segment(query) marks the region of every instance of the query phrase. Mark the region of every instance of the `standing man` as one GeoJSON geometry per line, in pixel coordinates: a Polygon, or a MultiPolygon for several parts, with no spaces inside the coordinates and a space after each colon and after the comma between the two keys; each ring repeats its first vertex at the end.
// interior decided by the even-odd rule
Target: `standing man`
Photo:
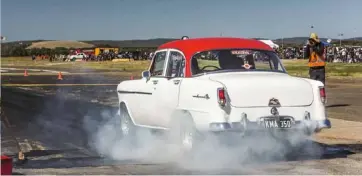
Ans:
{"type": "Polygon", "coordinates": [[[308,43],[306,47],[305,56],[304,58],[309,58],[309,62],[308,62],[310,78],[316,80],[321,81],[324,85],[325,83],[325,76],[326,54],[326,50],[324,45],[319,39],[316,33],[311,33],[308,43]]]}

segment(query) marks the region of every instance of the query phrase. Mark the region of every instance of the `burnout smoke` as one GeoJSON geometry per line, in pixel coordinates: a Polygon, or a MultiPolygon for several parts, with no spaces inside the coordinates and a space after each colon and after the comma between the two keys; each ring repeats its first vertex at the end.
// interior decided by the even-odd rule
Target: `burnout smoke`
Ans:
{"type": "Polygon", "coordinates": [[[134,146],[119,137],[120,131],[119,116],[108,111],[104,111],[98,121],[92,116],[86,116],[85,121],[85,125],[92,137],[91,141],[93,146],[97,152],[106,157],[116,160],[136,160],[151,163],[170,163],[179,168],[190,170],[196,172],[221,172],[229,169],[242,168],[246,170],[253,169],[255,165],[286,160],[290,159],[289,152],[293,152],[293,159],[301,159],[307,155],[319,158],[322,154],[319,146],[310,141],[306,140],[308,137],[301,133],[290,133],[287,138],[283,135],[277,133],[273,136],[269,133],[256,134],[242,139],[238,134],[218,136],[210,134],[206,136],[206,139],[202,140],[195,150],[193,157],[185,157],[177,155],[176,147],[170,144],[166,139],[165,135],[155,135],[143,128],[138,134],[137,138],[138,146],[134,146]]]}
{"type": "MultiPolygon", "coordinates": [[[[42,113],[37,115],[42,116],[34,123],[41,127],[42,133],[39,133],[43,141],[49,146],[53,146],[57,148],[68,148],[76,146],[80,146],[90,150],[95,154],[117,161],[134,160],[149,163],[171,163],[175,167],[183,169],[190,170],[194,173],[203,172],[222,172],[226,170],[238,169],[251,170],[260,168],[253,166],[265,163],[289,159],[287,155],[291,147],[303,146],[299,150],[295,150],[296,159],[302,155],[307,154],[317,158],[321,156],[320,147],[309,141],[305,142],[306,136],[302,134],[296,133],[288,137],[289,144],[277,140],[268,133],[255,135],[246,138],[242,138],[236,134],[230,135],[216,136],[211,134],[206,136],[196,148],[192,157],[186,157],[178,155],[177,150],[178,147],[170,144],[166,135],[155,134],[146,129],[140,129],[137,135],[137,146],[133,145],[129,142],[121,138],[120,123],[120,116],[117,114],[118,106],[117,96],[115,91],[116,87],[110,87],[113,91],[107,98],[113,98],[113,107],[102,105],[99,101],[93,104],[90,100],[94,99],[99,100],[95,97],[105,97],[105,92],[96,90],[79,90],[74,94],[75,88],[60,88],[55,98],[43,102],[44,106],[42,113]],[[83,91],[88,91],[92,93],[82,97],[75,97],[83,93],[83,91]]],[[[286,136],[278,135],[275,137],[284,138],[286,136]]],[[[98,75],[97,80],[102,79],[98,75]]],[[[85,84],[90,82],[83,81],[85,84]]]]}
{"type": "Polygon", "coordinates": [[[120,119],[119,115],[109,112],[111,111],[103,110],[100,117],[96,117],[91,115],[87,115],[84,119],[84,127],[90,135],[89,143],[92,148],[96,150],[99,154],[105,157],[110,158],[114,160],[134,160],[152,162],[159,162],[166,161],[166,157],[168,157],[167,150],[165,150],[166,144],[162,136],[153,134],[152,132],[147,129],[139,129],[136,138],[136,144],[129,142],[128,140],[121,137],[120,124],[120,119]]]}
{"type": "MultiPolygon", "coordinates": [[[[114,87],[82,86],[58,87],[53,87],[38,88],[43,92],[48,92],[51,94],[42,96],[37,103],[32,106],[36,109],[35,120],[28,123],[27,128],[32,131],[41,131],[36,134],[36,139],[41,142],[43,146],[49,149],[58,149],[62,150],[67,149],[79,149],[86,150],[89,148],[89,144],[88,140],[92,134],[84,128],[85,115],[90,114],[95,118],[100,117],[100,111],[103,111],[113,113],[114,108],[101,104],[102,98],[110,94],[104,89],[112,89],[112,94],[115,92],[114,87]],[[97,103],[93,103],[92,100],[101,100],[97,103]]],[[[99,75],[97,76],[84,76],[64,75],[63,80],[59,81],[59,84],[65,83],[70,84],[87,84],[97,82],[107,79],[94,72],[88,71],[89,75],[99,75]]],[[[89,126],[87,127],[95,129],[101,124],[94,124],[94,126],[89,126]]]]}

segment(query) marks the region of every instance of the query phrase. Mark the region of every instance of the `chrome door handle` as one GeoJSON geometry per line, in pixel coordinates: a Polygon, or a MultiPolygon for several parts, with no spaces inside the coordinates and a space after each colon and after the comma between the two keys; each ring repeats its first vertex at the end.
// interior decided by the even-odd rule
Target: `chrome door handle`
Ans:
{"type": "Polygon", "coordinates": [[[178,85],[180,82],[180,80],[175,80],[173,81],[175,85],[178,85]]]}
{"type": "Polygon", "coordinates": [[[157,84],[158,82],[158,80],[153,80],[153,82],[152,80],[153,84],[157,84]]]}

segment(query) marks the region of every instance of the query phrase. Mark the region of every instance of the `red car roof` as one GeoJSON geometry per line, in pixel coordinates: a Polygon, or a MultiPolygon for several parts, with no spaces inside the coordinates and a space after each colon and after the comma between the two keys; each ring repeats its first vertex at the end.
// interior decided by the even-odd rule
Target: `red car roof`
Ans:
{"type": "Polygon", "coordinates": [[[274,51],[270,46],[260,41],[252,39],[238,38],[232,38],[220,37],[218,38],[197,38],[182,40],[178,40],[166,43],[160,46],[158,49],[177,49],[183,52],[187,60],[191,58],[195,53],[203,51],[222,49],[239,49],[243,48],[248,49],[257,49],[261,50],[274,51]]]}

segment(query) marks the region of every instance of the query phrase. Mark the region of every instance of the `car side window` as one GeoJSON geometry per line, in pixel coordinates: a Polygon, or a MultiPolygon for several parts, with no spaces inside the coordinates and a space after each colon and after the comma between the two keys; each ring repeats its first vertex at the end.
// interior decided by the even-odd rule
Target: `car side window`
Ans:
{"type": "Polygon", "coordinates": [[[166,59],[166,51],[161,51],[163,52],[159,52],[155,54],[153,62],[151,66],[151,69],[150,70],[151,76],[162,76],[163,72],[166,59]]]}
{"type": "Polygon", "coordinates": [[[171,51],[169,55],[169,59],[167,68],[166,72],[166,76],[169,77],[184,77],[184,62],[185,60],[183,56],[180,52],[176,51],[171,51]]]}

